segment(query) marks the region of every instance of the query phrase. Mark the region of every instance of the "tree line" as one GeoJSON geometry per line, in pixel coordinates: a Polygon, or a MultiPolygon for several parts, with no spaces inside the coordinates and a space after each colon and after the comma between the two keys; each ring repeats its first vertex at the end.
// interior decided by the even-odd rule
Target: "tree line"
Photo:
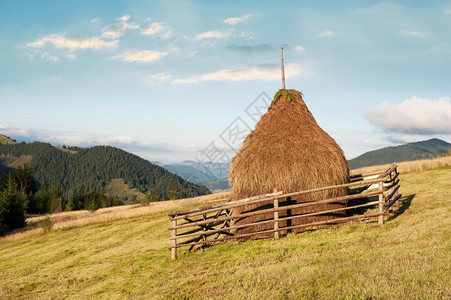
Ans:
{"type": "Polygon", "coordinates": [[[12,171],[5,167],[0,178],[0,236],[11,230],[25,226],[26,215],[52,213],[58,210],[63,210],[67,211],[87,209],[93,211],[101,208],[122,205],[122,201],[116,198],[107,196],[103,190],[99,191],[91,190],[87,192],[83,186],[73,192],[68,200],[63,200],[61,196],[61,189],[56,185],[50,185],[45,181],[37,192],[36,188],[35,181],[32,175],[32,171],[28,164],[17,168],[12,171]]]}
{"type": "Polygon", "coordinates": [[[25,225],[25,214],[41,214],[52,213],[59,209],[65,211],[86,209],[91,210],[124,204],[123,200],[116,196],[108,196],[105,190],[106,185],[114,178],[123,178],[130,188],[136,188],[146,195],[146,202],[172,200],[187,197],[192,197],[211,193],[207,188],[187,181],[176,175],[137,156],[116,148],[107,146],[98,146],[90,148],[65,147],[64,151],[56,148],[47,143],[36,142],[32,143],[22,143],[10,145],[0,144],[0,234],[25,225]]]}
{"type": "Polygon", "coordinates": [[[36,180],[37,190],[45,181],[51,185],[57,185],[61,188],[62,198],[67,199],[77,189],[82,186],[87,190],[94,190],[99,191],[107,185],[112,179],[123,178],[130,188],[136,188],[144,194],[161,193],[161,200],[169,200],[171,196],[171,185],[177,183],[179,197],[193,197],[211,193],[207,187],[189,182],[165,169],[137,156],[117,148],[108,146],[97,146],[89,148],[67,147],[63,150],[71,150],[71,152],[58,149],[46,143],[36,142],[32,143],[20,143],[12,145],[0,144],[0,164],[8,165],[15,159],[26,156],[31,156],[30,166],[36,180]]]}

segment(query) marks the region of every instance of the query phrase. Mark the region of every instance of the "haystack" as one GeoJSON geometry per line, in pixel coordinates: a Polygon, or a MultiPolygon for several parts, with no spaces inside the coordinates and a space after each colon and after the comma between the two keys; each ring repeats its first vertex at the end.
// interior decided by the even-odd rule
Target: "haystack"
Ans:
{"type": "MultiPolygon", "coordinates": [[[[281,90],[277,93],[267,112],[263,115],[253,131],[245,139],[242,146],[232,160],[229,176],[233,189],[233,200],[269,193],[276,189],[285,193],[312,189],[320,187],[349,183],[349,167],[342,150],[332,137],[320,128],[304,102],[301,95],[297,90],[281,90]]],[[[344,188],[296,196],[291,199],[281,199],[280,206],[319,200],[347,195],[348,190],[344,188]]],[[[346,203],[334,203],[295,209],[280,213],[280,217],[343,207],[346,203]]],[[[292,225],[302,224],[335,218],[345,214],[338,213],[300,218],[278,223],[281,228],[292,225]]],[[[235,225],[252,223],[272,219],[274,214],[270,213],[236,220],[235,225]]],[[[272,208],[273,201],[261,204],[244,206],[235,210],[235,214],[267,208],[272,208]]],[[[272,223],[239,229],[238,234],[249,233],[274,228],[272,223]]]]}

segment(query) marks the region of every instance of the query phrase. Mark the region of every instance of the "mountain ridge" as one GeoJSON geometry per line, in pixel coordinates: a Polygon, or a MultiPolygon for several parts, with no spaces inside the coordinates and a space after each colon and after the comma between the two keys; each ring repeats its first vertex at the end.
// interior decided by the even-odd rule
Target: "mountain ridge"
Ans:
{"type": "Polygon", "coordinates": [[[412,161],[417,160],[434,158],[451,150],[451,144],[437,138],[433,138],[428,140],[402,144],[404,145],[386,147],[379,149],[367,152],[359,156],[348,161],[350,168],[353,169],[370,166],[386,164],[394,162],[412,161]]]}
{"type": "Polygon", "coordinates": [[[31,169],[38,188],[45,182],[52,185],[57,184],[61,189],[63,198],[68,199],[71,193],[82,187],[88,190],[100,190],[105,187],[114,179],[122,178],[131,188],[135,188],[144,194],[154,195],[159,194],[162,200],[169,200],[171,189],[177,189],[175,194],[179,197],[192,197],[211,193],[207,188],[187,181],[181,177],[136,155],[111,146],[97,146],[86,148],[75,147],[73,152],[71,147],[64,149],[55,147],[47,143],[39,142],[27,143],[23,142],[14,144],[0,143],[0,175],[6,167],[12,168],[19,159],[26,157],[31,169]]]}

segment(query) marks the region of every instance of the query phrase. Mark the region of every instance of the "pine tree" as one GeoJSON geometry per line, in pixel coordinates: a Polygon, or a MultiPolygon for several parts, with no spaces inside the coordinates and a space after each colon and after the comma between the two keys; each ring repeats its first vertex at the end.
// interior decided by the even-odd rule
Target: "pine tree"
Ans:
{"type": "Polygon", "coordinates": [[[162,201],[163,199],[162,193],[161,191],[160,184],[157,184],[156,189],[155,187],[155,192],[153,194],[153,201],[155,202],[162,201]]]}
{"type": "Polygon", "coordinates": [[[0,192],[0,234],[2,234],[9,230],[11,230],[22,227],[26,226],[25,215],[26,200],[23,195],[19,190],[16,183],[10,175],[7,188],[0,192]]]}
{"type": "Polygon", "coordinates": [[[179,189],[179,185],[177,180],[174,180],[172,184],[171,185],[169,193],[169,199],[171,200],[175,200],[180,198],[179,189]]]}

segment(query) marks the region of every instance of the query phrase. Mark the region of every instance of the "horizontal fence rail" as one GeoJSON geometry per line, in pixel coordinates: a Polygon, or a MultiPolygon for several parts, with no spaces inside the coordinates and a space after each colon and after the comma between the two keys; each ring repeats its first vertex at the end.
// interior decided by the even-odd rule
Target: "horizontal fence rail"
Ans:
{"type": "Polygon", "coordinates": [[[171,259],[175,260],[177,256],[177,249],[183,247],[190,247],[189,251],[198,245],[233,239],[273,235],[277,239],[280,233],[315,226],[341,223],[357,219],[377,217],[378,223],[382,225],[384,221],[384,215],[400,199],[398,171],[396,164],[392,164],[387,170],[355,175],[351,176],[351,183],[344,184],[288,193],[275,190],[271,193],[233,201],[228,200],[224,203],[201,207],[193,209],[167,213],[173,225],[167,229],[171,231],[170,241],[171,259]],[[348,188],[349,194],[344,196],[300,203],[296,202],[290,205],[279,206],[279,200],[295,196],[342,188],[348,188]],[[377,207],[376,211],[326,220],[311,222],[305,224],[289,225],[288,221],[301,219],[309,217],[372,207],[377,207]],[[280,217],[280,213],[290,210],[333,203],[342,203],[347,202],[348,206],[280,217]],[[267,204],[273,202],[272,207],[249,212],[234,213],[234,209],[251,204],[267,204]],[[243,218],[264,215],[272,215],[272,218],[244,224],[235,224],[236,220],[243,218]],[[238,233],[238,229],[260,226],[264,224],[273,224],[271,228],[249,233],[238,233]],[[287,226],[280,226],[282,222],[286,222],[287,226]],[[354,201],[352,205],[348,205],[350,200],[354,201]]]}

